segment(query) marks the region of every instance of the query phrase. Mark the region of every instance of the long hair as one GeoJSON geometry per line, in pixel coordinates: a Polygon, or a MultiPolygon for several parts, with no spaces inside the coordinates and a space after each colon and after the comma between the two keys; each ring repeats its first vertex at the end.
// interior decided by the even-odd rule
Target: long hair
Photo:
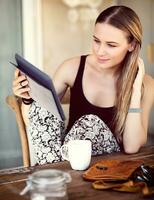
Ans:
{"type": "Polygon", "coordinates": [[[132,93],[133,84],[137,73],[138,67],[138,66],[137,62],[142,41],[142,27],[139,18],[135,12],[131,9],[125,6],[113,6],[108,8],[101,13],[100,14],[96,20],[95,24],[100,23],[106,23],[111,25],[121,30],[125,31],[128,35],[128,43],[132,42],[136,45],[134,45],[134,50],[130,52],[127,52],[127,53],[123,61],[119,70],[119,74],[116,87],[117,90],[115,106],[115,115],[112,123],[113,125],[118,142],[122,142],[122,138],[125,126],[125,123],[130,103],[130,101],[132,93]]]}

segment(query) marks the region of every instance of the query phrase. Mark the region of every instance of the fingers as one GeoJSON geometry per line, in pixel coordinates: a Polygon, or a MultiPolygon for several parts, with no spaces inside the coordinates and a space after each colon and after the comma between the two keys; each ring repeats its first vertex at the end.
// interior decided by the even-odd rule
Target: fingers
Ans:
{"type": "Polygon", "coordinates": [[[133,86],[134,88],[138,88],[140,90],[142,86],[144,74],[145,74],[144,62],[143,61],[141,58],[138,58],[138,70],[133,86]]]}
{"type": "MultiPolygon", "coordinates": [[[[27,81],[27,79],[25,75],[20,75],[20,71],[17,69],[16,69],[14,74],[14,78],[13,85],[15,88],[17,85],[21,85],[18,83],[23,82],[27,81]]],[[[28,83],[27,82],[27,84],[28,84],[28,83]]]]}
{"type": "Polygon", "coordinates": [[[16,68],[14,75],[13,88],[12,86],[13,93],[17,96],[21,97],[22,98],[27,98],[27,99],[31,98],[29,94],[30,89],[28,80],[27,79],[25,75],[20,75],[20,71],[17,69],[16,68]]]}
{"type": "Polygon", "coordinates": [[[20,73],[19,69],[16,69],[14,75],[15,80],[20,74],[20,73]]]}
{"type": "Polygon", "coordinates": [[[13,86],[17,86],[17,85],[21,87],[28,85],[28,82],[25,76],[23,75],[19,76],[18,77],[14,79],[13,84],[13,86]],[[23,82],[22,83],[22,84],[19,83],[23,82]]]}
{"type": "Polygon", "coordinates": [[[139,72],[142,76],[143,75],[145,74],[145,70],[144,63],[143,58],[142,60],[139,56],[138,60],[139,72]]]}
{"type": "Polygon", "coordinates": [[[29,94],[30,88],[28,87],[23,88],[25,87],[20,88],[22,87],[18,88],[20,87],[14,87],[14,91],[13,89],[14,94],[22,98],[26,98],[27,99],[31,98],[29,94]]]}

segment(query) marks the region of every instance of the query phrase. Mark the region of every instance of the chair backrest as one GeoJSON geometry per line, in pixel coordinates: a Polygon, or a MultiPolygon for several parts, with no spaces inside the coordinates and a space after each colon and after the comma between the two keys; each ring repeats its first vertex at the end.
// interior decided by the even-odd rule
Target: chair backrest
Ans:
{"type": "Polygon", "coordinates": [[[19,131],[19,134],[21,142],[22,152],[23,162],[23,166],[26,167],[30,166],[30,157],[28,141],[26,130],[25,124],[22,116],[21,107],[21,100],[14,96],[15,95],[11,95],[6,97],[6,101],[7,103],[15,113],[16,115],[16,119],[19,131]]]}

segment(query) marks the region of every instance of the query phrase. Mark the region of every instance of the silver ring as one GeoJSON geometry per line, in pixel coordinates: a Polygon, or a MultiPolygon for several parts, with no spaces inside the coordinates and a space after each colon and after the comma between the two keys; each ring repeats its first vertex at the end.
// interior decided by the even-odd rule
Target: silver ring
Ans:
{"type": "Polygon", "coordinates": [[[20,86],[23,87],[22,82],[20,82],[20,86]]]}

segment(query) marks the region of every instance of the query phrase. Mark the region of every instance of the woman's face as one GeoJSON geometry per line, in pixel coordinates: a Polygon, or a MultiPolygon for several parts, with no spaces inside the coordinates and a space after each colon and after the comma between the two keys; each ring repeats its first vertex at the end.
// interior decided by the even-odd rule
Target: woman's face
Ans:
{"type": "Polygon", "coordinates": [[[126,53],[132,49],[132,45],[133,44],[129,43],[128,44],[127,33],[111,25],[104,23],[97,23],[95,26],[94,30],[93,41],[93,53],[97,63],[99,66],[99,67],[107,69],[108,68],[117,67],[122,62],[125,57],[126,53]]]}

